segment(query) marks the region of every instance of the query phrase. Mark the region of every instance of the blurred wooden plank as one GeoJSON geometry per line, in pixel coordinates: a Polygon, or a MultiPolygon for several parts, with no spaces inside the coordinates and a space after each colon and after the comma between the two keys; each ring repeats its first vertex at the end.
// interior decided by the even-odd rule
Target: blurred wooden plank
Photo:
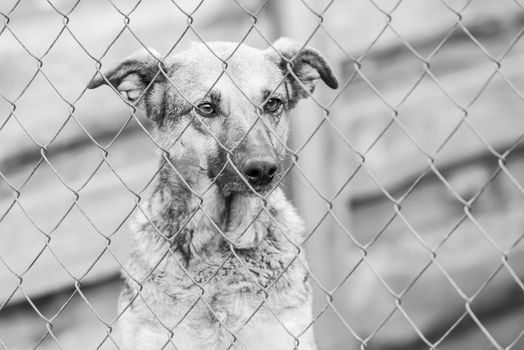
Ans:
{"type": "MultiPolygon", "coordinates": [[[[386,133],[381,134],[392,119],[392,112],[361,82],[352,86],[348,102],[339,104],[332,115],[334,122],[357,150],[365,152],[366,160],[364,164],[382,185],[393,192],[413,180],[427,167],[429,159],[417,147],[421,147],[428,155],[433,155],[462,119],[462,113],[433,82],[426,78],[399,108],[398,119],[405,130],[395,121],[386,133]],[[380,136],[379,141],[369,149],[375,139],[380,136]]],[[[521,117],[524,101],[496,74],[473,105],[468,106],[469,102],[479,91],[493,70],[493,65],[485,61],[482,63],[472,59],[472,67],[465,69],[459,67],[454,69],[452,63],[437,77],[452,98],[468,110],[468,120],[475,132],[465,122],[434,158],[437,168],[444,169],[467,160],[489,155],[489,149],[486,143],[501,153],[513,144],[524,132],[524,121],[521,117]],[[481,134],[481,141],[476,133],[481,134]]],[[[401,59],[391,61],[393,73],[384,81],[378,80],[376,87],[389,101],[399,101],[400,97],[407,92],[421,72],[415,72],[412,66],[401,59]]],[[[520,64],[524,58],[524,48],[518,46],[504,59],[502,71],[507,79],[518,88],[524,87],[524,79],[521,73],[520,64]]],[[[349,185],[356,201],[382,195],[382,191],[364,171],[360,172],[349,185]]],[[[339,151],[339,157],[351,158],[355,155],[346,147],[339,151]]],[[[346,168],[345,173],[349,176],[356,168],[346,168]]],[[[464,52],[459,44],[452,52],[464,52]]],[[[461,58],[466,62],[469,56],[461,58]]],[[[449,58],[449,62],[456,62],[449,58]]]]}
{"type": "MultiPolygon", "coordinates": [[[[52,319],[53,333],[59,341],[61,348],[85,350],[98,348],[104,350],[112,350],[119,349],[108,339],[100,346],[108,331],[107,327],[98,319],[90,308],[94,309],[100,318],[109,323],[116,317],[117,301],[121,286],[121,280],[113,279],[93,286],[80,288],[88,301],[90,307],[77,292],[71,299],[73,292],[70,290],[61,292],[57,291],[52,295],[34,302],[41,313],[46,317],[52,318],[67,301],[67,305],[57,317],[52,319]]],[[[14,350],[33,349],[46,332],[46,323],[33,309],[29,304],[22,304],[9,308],[2,309],[2,317],[0,317],[0,337],[5,348],[14,350]]],[[[37,349],[46,350],[53,350],[59,348],[53,337],[47,336],[37,349]]]]}
{"type": "MultiPolygon", "coordinates": [[[[32,298],[73,286],[74,280],[69,274],[77,278],[83,277],[82,282],[89,283],[114,275],[127,259],[130,236],[127,227],[128,216],[134,208],[136,197],[128,191],[107,165],[102,165],[84,188],[80,188],[102,159],[102,152],[94,146],[55,156],[49,159],[66,183],[79,194],[78,207],[74,206],[74,194],[62,184],[47,164],[41,165],[28,182],[20,191],[19,205],[15,204],[0,223],[0,230],[4,244],[0,245],[0,257],[19,275],[29,267],[29,271],[23,275],[22,289],[32,298]],[[111,238],[110,248],[116,259],[106,252],[95,265],[91,268],[105,248],[107,242],[103,235],[111,238]],[[50,235],[49,248],[45,248],[46,234],[50,235]],[[34,265],[30,266],[43,248],[44,250],[34,265]],[[41,229],[36,228],[33,222],[41,229]]],[[[144,135],[135,134],[130,137],[120,139],[110,147],[108,161],[125,184],[138,194],[155,173],[157,162],[155,147],[144,135]]],[[[17,279],[9,270],[0,264],[0,300],[4,300],[17,287],[17,279]]],[[[9,177],[15,186],[19,186],[32,171],[30,165],[9,177]]],[[[0,196],[0,210],[2,214],[11,206],[14,196],[0,196]]],[[[15,302],[25,297],[18,291],[10,302],[15,302]]],[[[3,185],[2,192],[7,194],[11,191],[3,185]]]]}
{"type": "MultiPolygon", "coordinates": [[[[387,50],[402,46],[401,41],[407,42],[415,46],[421,42],[434,40],[436,37],[441,38],[457,23],[458,17],[455,12],[461,12],[461,22],[475,35],[484,34],[488,35],[497,31],[502,30],[513,24],[515,20],[522,16],[522,8],[515,1],[504,1],[478,0],[467,3],[460,0],[451,0],[444,3],[440,1],[404,1],[400,3],[394,0],[382,0],[371,3],[363,0],[337,1],[330,3],[330,7],[324,12],[327,2],[322,0],[309,5],[313,10],[322,15],[322,26],[338,43],[346,52],[357,57],[367,50],[373,42],[372,52],[387,50]],[[382,31],[388,21],[387,15],[391,16],[391,25],[397,33],[390,30],[382,31]],[[401,37],[399,40],[396,33],[401,37]]],[[[303,20],[313,22],[318,18],[311,12],[303,16],[303,20]]]]}
{"type": "MultiPolygon", "coordinates": [[[[386,289],[375,273],[397,294],[409,287],[409,291],[401,296],[401,306],[424,335],[430,336],[449,328],[465,310],[465,301],[441,270],[441,268],[466,295],[471,296],[485,283],[501,264],[502,254],[484,237],[482,233],[471,221],[467,220],[458,227],[442,247],[438,249],[436,257],[439,267],[434,262],[425,270],[426,265],[431,261],[431,254],[406,227],[403,231],[387,229],[380,240],[368,249],[367,261],[356,270],[337,294],[335,305],[346,303],[351,311],[344,316],[348,323],[364,338],[371,334],[396,308],[395,298],[386,289]]],[[[522,243],[510,248],[521,236],[524,223],[521,205],[494,213],[484,213],[475,215],[484,229],[503,250],[508,250],[508,263],[522,282],[524,275],[524,247],[522,243]]],[[[485,289],[472,303],[472,308],[484,321],[492,310],[509,308],[522,298],[522,288],[504,266],[501,271],[490,281],[485,289]]],[[[417,343],[418,334],[398,310],[373,338],[370,349],[405,349],[409,343],[417,343]]],[[[428,225],[425,230],[416,230],[427,245],[434,249],[452,229],[454,220],[449,220],[436,225],[428,225]]],[[[355,256],[348,258],[355,261],[360,257],[355,256]]]]}
{"type": "MultiPolygon", "coordinates": [[[[522,242],[524,195],[505,174],[501,173],[483,192],[472,206],[471,213],[481,229],[468,218],[456,228],[460,218],[464,215],[464,208],[437,178],[426,178],[402,203],[401,216],[389,222],[395,212],[393,203],[385,198],[380,201],[362,202],[354,206],[354,224],[352,232],[363,245],[370,244],[380,232],[381,238],[367,249],[367,261],[353,273],[341,290],[334,304],[349,304],[349,312],[344,316],[350,324],[358,329],[358,334],[364,337],[371,333],[395,308],[395,299],[380,282],[376,274],[396,293],[401,293],[406,287],[411,289],[401,297],[401,305],[423,334],[434,341],[443,335],[464,311],[465,300],[460,297],[453,283],[468,296],[473,295],[499,267],[505,253],[516,277],[509,273],[506,267],[502,268],[484,290],[472,303],[472,308],[484,324],[494,324],[493,317],[505,318],[501,314],[511,309],[522,300],[522,284],[524,280],[524,246],[522,242]],[[431,260],[431,253],[423,244],[436,251],[435,261],[425,271],[425,267],[431,260]],[[445,273],[454,281],[449,281],[445,273]],[[350,295],[350,299],[341,296],[350,295]]],[[[369,344],[371,349],[420,349],[421,341],[413,328],[397,310],[369,344]]],[[[485,185],[497,165],[480,159],[477,163],[458,166],[445,175],[461,196],[468,199],[485,185]],[[463,180],[474,187],[461,186],[463,180]],[[478,171],[485,168],[485,172],[478,171]]],[[[522,184],[524,180],[523,153],[518,153],[509,158],[506,166],[513,177],[522,184]]],[[[509,344],[514,338],[514,333],[508,332],[499,332],[502,344],[509,344]]],[[[461,343],[462,334],[458,331],[452,334],[449,344],[461,343]]],[[[355,264],[359,256],[348,254],[346,265],[348,269],[355,264]]]]}
{"type": "MultiPolygon", "coordinates": [[[[514,342],[513,349],[520,349],[524,348],[524,338],[517,339],[522,332],[522,326],[524,323],[524,305],[521,303],[517,303],[508,310],[499,310],[499,312],[494,312],[494,317],[482,322],[484,326],[497,342],[502,346],[507,348],[514,342]]],[[[475,349],[491,348],[495,347],[476,324],[470,323],[469,327],[458,327],[457,331],[451,333],[449,337],[437,348],[440,350],[475,349]]],[[[420,345],[417,349],[424,349],[420,345]]]]}

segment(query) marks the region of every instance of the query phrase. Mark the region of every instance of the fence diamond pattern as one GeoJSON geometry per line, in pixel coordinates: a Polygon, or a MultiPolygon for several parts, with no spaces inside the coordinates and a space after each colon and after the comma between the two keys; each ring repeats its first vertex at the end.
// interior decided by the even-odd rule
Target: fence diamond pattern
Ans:
{"type": "MultiPolygon", "coordinates": [[[[332,47],[337,58],[346,62],[351,73],[344,77],[337,92],[310,95],[316,110],[310,113],[322,115],[297,146],[285,146],[290,160],[282,182],[299,180],[317,198],[321,198],[320,213],[313,222],[307,217],[308,231],[304,244],[323,233],[323,225],[331,219],[333,230],[347,238],[356,249],[350,253],[361,255],[351,266],[339,262],[338,270],[343,271],[331,285],[327,285],[312,267],[310,272],[319,300],[311,328],[323,322],[325,313],[334,313],[336,320],[353,339],[355,348],[373,349],[373,341],[394,316],[400,314],[416,334],[425,349],[438,349],[465,319],[471,319],[494,349],[516,350],[524,337],[524,328],[509,342],[503,343],[494,336],[472,306],[477,299],[501,272],[508,273],[518,288],[520,295],[524,295],[524,282],[521,274],[509,257],[524,238],[524,229],[509,245],[501,244],[477,217],[473,208],[478,200],[498,178],[503,177],[513,185],[513,191],[524,197],[523,184],[507,165],[508,160],[521,146],[524,130],[504,148],[490,142],[470,118],[472,108],[496,79],[501,81],[524,103],[523,93],[505,70],[506,59],[518,44],[524,33],[522,25],[499,53],[493,54],[481,41],[464,20],[464,15],[475,0],[456,2],[441,0],[437,2],[449,13],[452,23],[428,53],[421,53],[397,28],[395,21],[397,12],[408,0],[389,1],[387,7],[383,1],[366,0],[367,5],[385,22],[375,36],[360,53],[349,52],[341,39],[333,34],[326,21],[327,16],[342,0],[315,3],[303,0],[294,0],[282,5],[274,1],[254,1],[230,0],[227,5],[236,7],[250,23],[238,45],[253,35],[270,47],[275,37],[259,24],[261,16],[280,14],[269,20],[276,25],[286,21],[284,7],[305,9],[310,15],[310,27],[304,27],[302,46],[319,44],[319,37],[327,41],[321,45],[332,47]],[[463,308],[447,329],[436,337],[427,335],[403,304],[405,297],[430,268],[438,269],[463,301],[463,308]],[[473,293],[465,291],[439,259],[440,250],[465,222],[477,229],[479,239],[484,238],[497,253],[501,261],[473,293]],[[438,242],[428,242],[405,214],[404,203],[429,175],[436,176],[463,211],[438,242]],[[400,220],[404,228],[424,250],[428,259],[402,291],[392,287],[368,256],[394,220],[400,220]],[[491,69],[470,99],[456,98],[451,90],[434,71],[434,60],[457,32],[471,42],[490,63],[491,69]],[[454,126],[436,148],[429,150],[404,121],[402,111],[424,81],[431,81],[460,116],[454,126]],[[442,151],[461,129],[472,133],[497,164],[474,193],[465,196],[438,166],[437,161],[442,151]],[[425,168],[419,171],[402,193],[392,193],[368,163],[368,155],[392,128],[398,128],[425,161],[425,168]],[[383,94],[366,71],[366,59],[386,33],[396,38],[404,50],[408,51],[420,69],[420,74],[396,102],[383,94]],[[361,266],[366,266],[392,300],[389,313],[365,335],[347,317],[347,310],[339,310],[336,299],[349,298],[339,292],[361,266]],[[386,224],[365,242],[358,238],[344,214],[339,202],[358,175],[370,178],[394,211],[386,224]],[[347,92],[359,79],[375,95],[374,103],[388,110],[389,121],[369,140],[366,148],[357,147],[335,120],[347,92]],[[308,157],[309,146],[324,130],[329,130],[330,136],[340,141],[348,158],[356,158],[356,166],[331,193],[326,193],[302,160],[308,157]]],[[[74,298],[81,298],[105,329],[95,348],[120,348],[114,333],[115,326],[127,308],[110,320],[104,317],[86,295],[83,284],[86,277],[102,258],[109,255],[122,271],[140,285],[144,280],[137,280],[127,272],[119,254],[114,251],[114,242],[133,215],[140,212],[147,216],[140,204],[163,166],[168,166],[178,173],[177,164],[173,164],[133,104],[125,101],[116,89],[104,91],[115,99],[121,99],[127,106],[128,116],[106,142],[101,142],[78,116],[77,109],[89,93],[85,87],[75,96],[56,85],[46,66],[55,46],[65,36],[75,41],[77,48],[90,58],[92,78],[107,71],[106,55],[126,36],[132,35],[138,47],[150,49],[134,26],[134,14],[148,1],[140,0],[130,6],[113,0],[106,0],[117,19],[112,25],[119,29],[104,48],[95,54],[74,28],[75,14],[86,0],[80,0],[66,4],[49,0],[44,3],[61,19],[61,26],[45,51],[34,50],[24,35],[18,33],[13,19],[25,1],[19,0],[1,8],[3,21],[0,31],[0,38],[9,36],[35,66],[24,86],[14,95],[0,90],[0,98],[9,111],[0,118],[0,140],[5,137],[7,126],[21,130],[32,144],[34,165],[21,180],[12,181],[9,169],[0,169],[0,181],[7,190],[2,195],[10,196],[7,206],[1,207],[0,224],[18,210],[40,234],[43,242],[22,269],[14,266],[0,253],[0,262],[16,282],[0,303],[0,317],[20,293],[46,326],[40,340],[32,345],[34,349],[51,340],[60,349],[66,348],[54,329],[54,325],[74,298]],[[129,208],[117,227],[111,230],[102,229],[83,206],[82,199],[86,189],[101,168],[108,168],[118,180],[120,188],[128,193],[129,208]],[[164,158],[141,188],[130,186],[111,158],[113,145],[127,135],[130,125],[135,125],[136,133],[144,134],[164,158]],[[72,212],[78,212],[89,224],[93,239],[105,242],[103,249],[99,250],[83,273],[71,272],[68,264],[53,246],[54,233],[72,212]],[[83,182],[72,184],[64,177],[49,154],[62,132],[72,125],[77,126],[98,150],[99,160],[89,173],[83,174],[83,182]],[[41,262],[41,256],[50,253],[68,277],[71,291],[66,301],[51,315],[43,313],[26,287],[26,275],[41,262]],[[28,184],[42,166],[48,167],[71,198],[56,218],[53,227],[44,227],[25,206],[22,196],[33,188],[28,184]],[[64,112],[54,116],[54,133],[42,140],[17,112],[31,102],[25,99],[35,81],[42,79],[46,81],[55,96],[48,103],[60,105],[64,112]]],[[[169,37],[170,48],[163,53],[165,57],[178,50],[182,40],[191,37],[205,44],[207,40],[199,26],[198,17],[211,0],[189,4],[183,1],[171,0],[168,6],[186,21],[183,30],[174,37],[169,37]]],[[[203,291],[203,286],[217,276],[218,270],[206,281],[198,281],[187,271],[187,276],[203,291]]],[[[225,240],[230,242],[230,253],[224,263],[231,259],[241,261],[226,234],[221,232],[225,240]]],[[[228,71],[228,59],[222,60],[224,70],[215,82],[227,77],[236,83],[228,71]]],[[[524,5],[518,0],[513,0],[515,11],[524,17],[524,5]]],[[[203,201],[204,194],[196,191],[186,182],[187,189],[203,201]]],[[[265,297],[273,285],[258,287],[265,297]]],[[[229,348],[236,349],[236,335],[223,324],[234,338],[229,348]]],[[[200,203],[198,211],[212,221],[200,203]]],[[[300,343],[300,334],[293,334],[296,346],[300,343]]],[[[158,234],[168,241],[172,239],[158,230],[158,234]]],[[[0,338],[0,347],[9,349],[7,344],[0,338]]],[[[266,303],[264,299],[249,319],[266,303]]],[[[98,198],[102,207],[105,200],[102,193],[98,198]]],[[[3,142],[4,147],[17,147],[3,142]]],[[[295,258],[289,265],[300,263],[295,258]]],[[[298,80],[290,68],[288,73],[298,80]]],[[[174,345],[170,339],[164,346],[174,345]]],[[[177,82],[170,83],[177,90],[177,82]]],[[[297,254],[303,247],[296,246],[297,254]]],[[[168,76],[161,70],[157,74],[168,76]]],[[[233,150],[226,149],[230,157],[233,150]]],[[[208,304],[210,312],[216,311],[208,304]]],[[[281,322],[276,315],[275,322],[281,322]]]]}

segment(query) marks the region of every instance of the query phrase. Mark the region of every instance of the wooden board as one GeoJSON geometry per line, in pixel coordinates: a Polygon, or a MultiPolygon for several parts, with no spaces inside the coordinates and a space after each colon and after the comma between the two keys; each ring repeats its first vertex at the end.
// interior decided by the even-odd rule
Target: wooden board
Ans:
{"type": "MultiPolygon", "coordinates": [[[[0,223],[2,242],[0,246],[0,255],[5,263],[17,274],[23,274],[23,291],[33,297],[44,295],[51,291],[73,287],[74,280],[70,273],[77,279],[88,273],[81,281],[87,283],[119,273],[120,264],[126,261],[131,237],[127,228],[128,216],[133,210],[137,197],[128,190],[105,163],[83,189],[79,189],[102,160],[102,152],[92,146],[49,159],[66,184],[79,193],[76,206],[74,201],[75,195],[66,188],[47,164],[41,165],[23,188],[17,203],[11,207],[14,196],[8,196],[9,190],[4,188],[5,196],[0,197],[0,211],[4,214],[7,209],[12,207],[0,223]],[[107,243],[114,257],[106,252],[95,265],[90,267],[104,251],[107,243]],[[111,239],[110,245],[103,235],[111,239]],[[46,249],[47,234],[50,238],[46,249]]],[[[108,162],[127,186],[137,193],[143,189],[156,171],[157,159],[154,147],[144,136],[136,135],[118,141],[112,146],[108,162]]],[[[2,264],[0,268],[0,300],[4,300],[17,286],[17,278],[2,264]]],[[[18,187],[32,171],[31,166],[21,168],[10,180],[18,187]]],[[[10,301],[14,302],[25,297],[18,291],[10,301]]]]}
{"type": "MultiPolygon", "coordinates": [[[[381,65],[388,65],[379,71],[369,73],[368,77],[391,107],[386,106],[361,78],[348,85],[344,98],[333,105],[330,117],[347,141],[332,131],[337,160],[356,158],[356,154],[348,147],[346,141],[366,158],[363,164],[359,158],[356,164],[343,170],[346,180],[362,163],[365,168],[360,171],[347,187],[353,200],[357,201],[381,194],[377,181],[385,188],[394,191],[413,180],[427,168],[432,156],[436,168],[443,169],[463,163],[466,159],[474,159],[495,152],[502,153],[518,141],[524,132],[524,120],[521,115],[524,105],[522,93],[516,92],[509,86],[508,81],[521,91],[524,87],[524,79],[521,73],[520,64],[524,58],[524,45],[516,45],[502,62],[503,77],[497,73],[489,82],[489,77],[495,70],[492,63],[483,56],[469,41],[463,39],[454,42],[435,57],[432,71],[441,87],[426,76],[408,96],[408,93],[423,72],[422,64],[413,58],[407,50],[394,59],[376,61],[381,65]],[[392,109],[398,110],[398,117],[394,121],[392,109]],[[375,180],[364,170],[366,169],[373,175],[375,180]],[[466,120],[462,109],[467,111],[466,120]]],[[[502,47],[509,41],[512,35],[506,34],[490,40],[500,40],[502,47]]]]}

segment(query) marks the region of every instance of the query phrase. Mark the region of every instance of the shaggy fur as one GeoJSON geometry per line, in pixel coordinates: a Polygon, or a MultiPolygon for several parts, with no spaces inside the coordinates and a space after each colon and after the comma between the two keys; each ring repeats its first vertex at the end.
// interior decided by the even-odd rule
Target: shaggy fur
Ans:
{"type": "Polygon", "coordinates": [[[301,50],[299,45],[287,39],[281,39],[264,51],[241,45],[221,42],[193,45],[187,50],[164,59],[151,50],[135,54],[90,83],[89,89],[108,83],[130,103],[142,109],[154,123],[156,139],[164,150],[160,155],[160,170],[152,191],[142,203],[133,227],[135,244],[124,274],[125,284],[119,303],[121,318],[119,322],[120,348],[125,349],[250,349],[289,349],[316,350],[312,327],[312,297],[304,254],[298,245],[304,240],[303,222],[277,186],[281,176],[288,130],[287,111],[295,106],[299,99],[309,96],[319,78],[332,88],[337,88],[337,82],[326,60],[315,50],[307,47],[301,50]],[[252,186],[240,175],[247,161],[262,157],[275,160],[279,169],[270,184],[252,186]],[[266,105],[270,98],[279,99],[281,106],[277,111],[267,111],[266,105]],[[198,107],[203,102],[213,105],[214,113],[206,116],[198,107]]]}

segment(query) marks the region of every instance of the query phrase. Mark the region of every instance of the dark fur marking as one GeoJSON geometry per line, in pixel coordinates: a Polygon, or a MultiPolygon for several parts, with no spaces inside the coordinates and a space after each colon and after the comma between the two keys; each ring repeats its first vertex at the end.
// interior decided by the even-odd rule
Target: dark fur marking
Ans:
{"type": "Polygon", "coordinates": [[[288,64],[290,65],[290,69],[293,70],[294,65],[293,63],[289,63],[285,60],[281,60],[279,64],[279,68],[285,78],[285,86],[288,98],[288,104],[290,109],[294,108],[298,102],[300,95],[299,91],[303,91],[303,88],[290,72],[288,68],[288,64]]]}
{"type": "MultiPolygon", "coordinates": [[[[191,244],[195,230],[182,227],[192,214],[187,207],[188,199],[191,195],[189,189],[178,180],[179,176],[175,173],[169,164],[164,164],[159,173],[159,184],[152,193],[152,198],[157,197],[156,202],[164,204],[157,212],[158,216],[151,218],[151,222],[157,229],[153,231],[155,239],[160,240],[169,240],[171,248],[180,254],[184,263],[188,265],[192,257],[191,248],[191,244]],[[176,198],[176,203],[172,200],[176,198]]],[[[149,202],[150,207],[153,201],[149,202]]],[[[151,212],[154,209],[148,208],[151,212]]]]}
{"type": "Polygon", "coordinates": [[[222,97],[220,91],[216,90],[212,90],[207,96],[213,105],[216,109],[217,114],[219,114],[224,112],[222,104],[222,97]]]}
{"type": "Polygon", "coordinates": [[[190,261],[192,257],[191,248],[191,244],[193,237],[194,233],[194,229],[182,229],[179,233],[175,235],[172,241],[171,246],[182,255],[183,260],[186,266],[188,266],[190,261]]]}
{"type": "Polygon", "coordinates": [[[217,183],[217,185],[227,191],[228,190],[228,186],[237,181],[236,177],[236,173],[227,160],[227,152],[223,147],[219,147],[217,154],[209,155],[208,158],[208,176],[217,183]]]}
{"type": "Polygon", "coordinates": [[[135,289],[131,287],[128,280],[124,278],[124,282],[120,293],[120,299],[126,301],[126,305],[129,305],[128,309],[133,311],[134,307],[134,303],[132,301],[137,297],[138,293],[135,289]]]}
{"type": "Polygon", "coordinates": [[[165,101],[166,92],[164,83],[165,79],[162,74],[159,74],[154,81],[145,92],[145,102],[146,112],[148,117],[155,122],[160,126],[162,125],[165,117],[165,103],[159,103],[153,99],[153,94],[158,94],[161,101],[165,101]]]}
{"type": "Polygon", "coordinates": [[[201,134],[206,135],[208,134],[208,131],[203,124],[200,118],[203,118],[201,117],[193,116],[192,119],[191,123],[195,130],[201,134]]]}

